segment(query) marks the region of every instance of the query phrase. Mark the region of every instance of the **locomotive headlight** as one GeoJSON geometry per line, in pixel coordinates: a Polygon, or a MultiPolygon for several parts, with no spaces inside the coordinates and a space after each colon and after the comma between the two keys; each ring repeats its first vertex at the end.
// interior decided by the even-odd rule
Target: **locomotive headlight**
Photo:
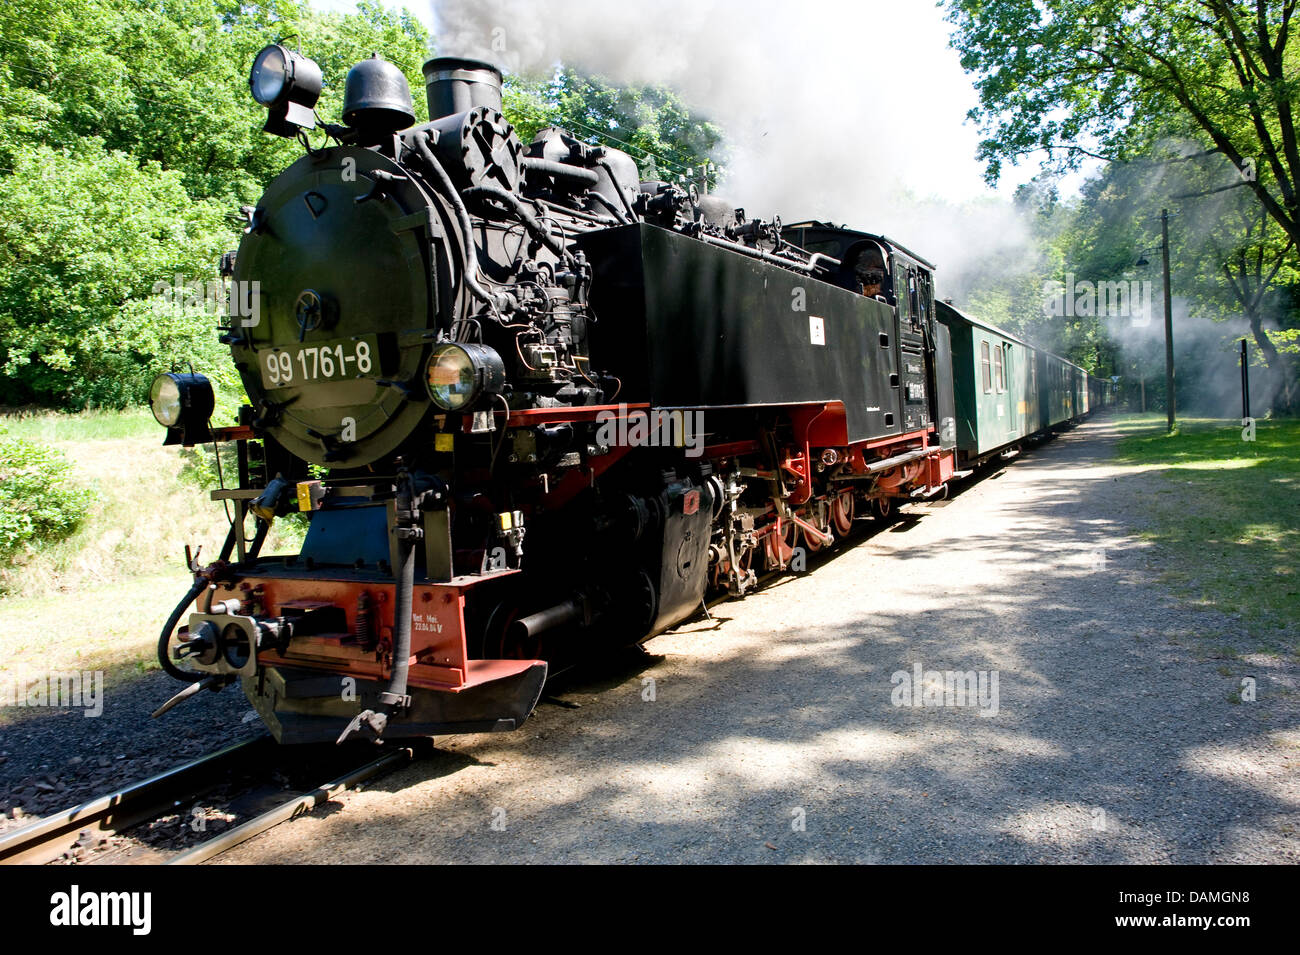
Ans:
{"type": "Polygon", "coordinates": [[[282,136],[294,136],[299,129],[311,129],[316,124],[313,109],[320,95],[323,80],[320,68],[315,62],[278,44],[272,44],[260,50],[254,61],[249,78],[249,87],[254,99],[269,110],[269,115],[263,130],[282,136]]]}
{"type": "Polygon", "coordinates": [[[150,394],[151,407],[156,420],[162,425],[170,428],[178,423],[181,413],[181,395],[177,380],[178,376],[173,374],[158,375],[152,384],[150,394]]]}
{"type": "Polygon", "coordinates": [[[449,411],[458,411],[467,408],[484,394],[499,394],[504,386],[504,364],[499,354],[488,346],[469,343],[442,343],[433,349],[426,366],[426,386],[431,399],[439,408],[449,411]]]}
{"type": "Polygon", "coordinates": [[[262,49],[256,57],[251,70],[249,83],[253,97],[260,104],[268,108],[277,103],[290,81],[288,51],[278,45],[271,45],[262,49]]]}
{"type": "Polygon", "coordinates": [[[155,419],[169,430],[164,445],[181,444],[187,447],[212,440],[208,423],[215,406],[214,392],[211,384],[205,376],[195,373],[166,373],[156,377],[150,388],[150,406],[155,419]]]}

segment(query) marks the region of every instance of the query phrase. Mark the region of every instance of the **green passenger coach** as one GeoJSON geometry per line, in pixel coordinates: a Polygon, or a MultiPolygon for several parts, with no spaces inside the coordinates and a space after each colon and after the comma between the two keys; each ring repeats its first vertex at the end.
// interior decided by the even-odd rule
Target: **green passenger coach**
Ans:
{"type": "Polygon", "coordinates": [[[946,302],[938,302],[936,316],[950,330],[957,425],[958,467],[969,468],[1028,439],[1078,421],[1091,410],[1090,391],[1096,392],[1101,384],[1082,368],[1019,337],[961,311],[946,302]]]}

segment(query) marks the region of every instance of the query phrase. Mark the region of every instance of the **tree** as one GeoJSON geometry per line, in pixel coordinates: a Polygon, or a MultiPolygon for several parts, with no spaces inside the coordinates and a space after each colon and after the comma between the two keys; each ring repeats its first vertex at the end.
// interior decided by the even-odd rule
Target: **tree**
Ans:
{"type": "Polygon", "coordinates": [[[363,1],[353,15],[319,14],[295,0],[31,0],[0,17],[0,239],[0,400],[70,407],[121,405],[142,398],[154,373],[180,358],[219,378],[227,402],[239,400],[240,387],[215,337],[216,314],[204,301],[165,301],[157,289],[204,287],[215,280],[218,255],[238,245],[238,228],[224,216],[257,199],[267,182],[303,153],[300,144],[261,132],[266,114],[248,95],[247,73],[257,49],[284,37],[322,65],[326,84],[317,110],[328,121],[340,118],[345,71],[375,51],[402,68],[412,87],[418,122],[425,114],[420,68],[427,55],[427,34],[415,16],[363,1]]]}
{"type": "Polygon", "coordinates": [[[1288,357],[1279,351],[1264,323],[1271,318],[1285,323],[1289,287],[1300,281],[1295,259],[1295,244],[1268,215],[1216,152],[1188,150],[1194,161],[1184,164],[1183,182],[1191,184],[1180,193],[1182,222],[1177,242],[1170,241],[1177,256],[1181,287],[1205,315],[1219,321],[1239,315],[1247,321],[1251,336],[1275,378],[1276,392],[1268,397],[1277,411],[1291,411],[1294,371],[1288,357]]]}
{"type": "Polygon", "coordinates": [[[953,43],[965,68],[976,73],[980,104],[970,115],[992,133],[980,146],[990,182],[1000,177],[1002,163],[1041,150],[1058,163],[1075,164],[1083,157],[1124,158],[1145,129],[1186,122],[1199,130],[1239,171],[1266,212],[1294,242],[1300,242],[1300,157],[1294,112],[1300,86],[1297,48],[1288,42],[1298,0],[1165,0],[1159,3],[1133,3],[1114,0],[948,0],[948,18],[956,27],[953,43]]]}
{"type": "Polygon", "coordinates": [[[0,333],[0,399],[7,403],[33,403],[70,409],[94,405],[122,406],[141,397],[154,372],[164,370],[173,356],[184,355],[210,374],[219,368],[214,313],[202,316],[202,308],[164,309],[154,286],[211,274],[211,264],[231,242],[231,232],[216,204],[191,199],[184,188],[182,174],[104,147],[103,141],[88,137],[69,150],[24,146],[12,153],[13,170],[0,183],[0,333]]]}
{"type": "Polygon", "coordinates": [[[255,54],[265,44],[284,38],[321,64],[326,82],[317,112],[334,122],[340,118],[343,82],[350,65],[378,51],[409,77],[419,118],[425,109],[420,68],[427,55],[428,34],[412,13],[395,12],[367,0],[352,15],[321,14],[294,0],[166,0],[33,0],[0,20],[0,119],[0,161],[22,142],[69,149],[86,136],[101,137],[105,146],[181,172],[186,189],[196,198],[216,198],[231,208],[255,200],[266,183],[302,152],[297,144],[261,132],[266,113],[249,95],[246,76],[255,54]]]}

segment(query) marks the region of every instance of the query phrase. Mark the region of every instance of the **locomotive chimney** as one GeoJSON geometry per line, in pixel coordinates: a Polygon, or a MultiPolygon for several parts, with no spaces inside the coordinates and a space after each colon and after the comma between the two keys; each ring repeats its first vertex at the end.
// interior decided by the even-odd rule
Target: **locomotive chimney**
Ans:
{"type": "Polygon", "coordinates": [[[499,113],[502,109],[502,74],[498,68],[484,61],[451,57],[439,57],[427,61],[423,67],[430,120],[458,114],[475,107],[487,107],[499,113]]]}

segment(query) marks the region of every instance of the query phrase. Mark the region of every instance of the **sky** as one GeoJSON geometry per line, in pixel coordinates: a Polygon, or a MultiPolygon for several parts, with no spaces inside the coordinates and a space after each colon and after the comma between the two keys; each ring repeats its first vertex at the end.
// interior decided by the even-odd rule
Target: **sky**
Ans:
{"type": "MultiPolygon", "coordinates": [[[[975,158],[980,135],[965,113],[978,102],[971,82],[948,43],[950,27],[932,0],[806,0],[800,3],[745,0],[658,0],[653,5],[620,4],[615,0],[413,0],[403,3],[430,28],[440,53],[483,56],[506,66],[538,70],[560,58],[625,81],[653,80],[680,90],[689,103],[721,125],[729,138],[742,140],[756,164],[772,140],[783,144],[774,157],[783,177],[812,176],[869,183],[881,194],[902,189],[914,196],[960,202],[993,194],[1005,197],[1037,171],[1035,167],[1009,168],[995,191],[983,182],[983,165],[975,158]],[[813,149],[855,152],[817,171],[813,149]],[[816,137],[819,144],[789,141],[816,137]]],[[[807,197],[759,182],[759,194],[776,202],[807,197]]],[[[354,0],[312,0],[319,9],[352,10],[354,0]]],[[[755,186],[756,174],[737,169],[740,188],[755,186]]]]}

